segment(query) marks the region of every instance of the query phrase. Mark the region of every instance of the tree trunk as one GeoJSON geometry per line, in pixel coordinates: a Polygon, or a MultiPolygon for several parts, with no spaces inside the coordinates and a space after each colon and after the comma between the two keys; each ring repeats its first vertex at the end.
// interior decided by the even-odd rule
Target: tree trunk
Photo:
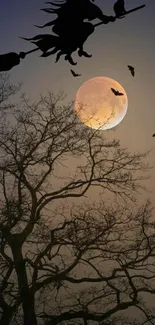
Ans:
{"type": "Polygon", "coordinates": [[[21,299],[24,318],[24,325],[37,325],[37,321],[35,313],[35,311],[34,294],[30,291],[28,283],[27,274],[25,264],[25,262],[22,255],[22,248],[19,242],[13,241],[11,246],[12,252],[14,258],[15,268],[17,274],[18,282],[19,292],[21,299]]]}
{"type": "Polygon", "coordinates": [[[11,313],[7,312],[4,312],[1,317],[0,321],[0,325],[9,325],[11,321],[13,314],[12,316],[12,311],[11,313]]]}
{"type": "Polygon", "coordinates": [[[29,293],[30,292],[25,292],[24,294],[23,305],[22,303],[23,308],[24,318],[24,325],[28,325],[32,324],[33,325],[37,325],[37,321],[35,313],[34,300],[34,296],[29,293]]]}
{"type": "Polygon", "coordinates": [[[14,306],[12,307],[8,305],[6,301],[5,301],[2,293],[0,293],[0,307],[2,310],[0,322],[0,325],[9,325],[13,317],[14,312],[16,311],[16,307],[14,306]]]}

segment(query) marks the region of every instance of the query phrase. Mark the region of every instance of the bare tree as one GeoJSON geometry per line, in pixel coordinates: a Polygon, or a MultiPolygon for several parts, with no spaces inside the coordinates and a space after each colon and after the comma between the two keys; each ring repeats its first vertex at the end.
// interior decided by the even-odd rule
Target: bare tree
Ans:
{"type": "Polygon", "coordinates": [[[11,100],[13,96],[17,94],[20,89],[21,89],[22,83],[20,83],[17,85],[13,85],[10,81],[10,79],[9,74],[5,73],[0,73],[0,111],[1,113],[7,109],[13,108],[14,106],[14,104],[10,103],[10,98],[11,100]]]}
{"type": "Polygon", "coordinates": [[[0,134],[0,189],[1,193],[0,230],[1,285],[0,300],[1,324],[5,325],[15,321],[21,307],[24,325],[37,325],[39,318],[48,318],[50,324],[70,324],[70,321],[82,321],[86,324],[91,321],[100,323],[107,320],[118,312],[133,306],[140,308],[139,293],[147,291],[151,292],[145,281],[153,280],[153,275],[144,277],[139,265],[143,265],[147,269],[148,258],[154,254],[154,237],[145,233],[150,226],[151,209],[148,202],[140,209],[134,211],[135,195],[142,186],[141,181],[147,177],[140,174],[149,171],[149,166],[144,161],[149,152],[130,154],[126,148],[121,148],[119,141],[107,141],[102,131],[91,129],[81,124],[73,109],[73,103],[62,105],[64,98],[62,93],[55,97],[52,93],[45,97],[41,97],[38,103],[30,104],[23,94],[21,98],[20,109],[12,108],[12,123],[7,124],[6,119],[2,119],[0,134]],[[102,189],[102,199],[100,205],[94,209],[94,205],[82,207],[77,211],[70,206],[68,210],[63,202],[67,200],[85,197],[91,188],[102,189]],[[107,192],[113,194],[113,200],[119,197],[123,205],[114,207],[105,204],[103,197],[107,192]],[[111,266],[105,267],[109,261],[113,261],[111,266]],[[64,167],[66,172],[62,172],[63,178],[60,173],[64,167]],[[128,209],[130,203],[132,212],[128,209]],[[54,206],[58,201],[58,207],[54,206]]]}
{"type": "MultiPolygon", "coordinates": [[[[52,274],[52,267],[49,271],[49,277],[41,280],[46,284],[45,289],[42,293],[44,301],[44,312],[40,315],[50,320],[47,324],[70,324],[70,321],[85,324],[120,324],[121,312],[130,308],[140,311],[143,317],[143,321],[140,324],[147,322],[151,324],[155,324],[154,310],[147,307],[144,294],[147,293],[151,295],[155,293],[155,274],[154,270],[155,236],[154,225],[151,221],[152,208],[148,200],[142,207],[133,209],[123,209],[120,205],[114,208],[107,206],[102,202],[94,208],[90,205],[73,209],[71,213],[71,222],[65,221],[60,228],[53,229],[60,257],[56,265],[59,267],[57,278],[59,286],[55,289],[55,280],[52,286],[51,279],[55,277],[52,274]],[[66,245],[68,249],[68,260],[64,253],[66,245]]],[[[54,249],[51,257],[51,261],[55,262],[54,249]]],[[[48,268],[45,260],[43,268],[48,268]]],[[[131,320],[123,323],[131,324],[131,320]]]]}

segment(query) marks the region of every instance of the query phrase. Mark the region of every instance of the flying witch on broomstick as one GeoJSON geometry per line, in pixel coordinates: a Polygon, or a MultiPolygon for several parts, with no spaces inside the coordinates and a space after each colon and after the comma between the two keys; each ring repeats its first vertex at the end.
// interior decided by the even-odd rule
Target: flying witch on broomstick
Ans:
{"type": "Polygon", "coordinates": [[[78,64],[72,60],[72,53],[78,50],[78,55],[89,58],[93,55],[87,53],[83,48],[84,44],[90,35],[94,32],[96,27],[103,24],[108,24],[109,22],[113,22],[117,19],[123,18],[128,14],[143,8],[146,6],[142,5],[133,9],[126,11],[124,7],[124,0],[119,0],[114,4],[114,8],[115,16],[108,16],[104,15],[102,11],[98,6],[94,4],[94,0],[67,0],[60,4],[53,2],[46,2],[56,8],[50,8],[40,9],[46,12],[52,14],[57,14],[57,18],[54,20],[49,22],[43,26],[35,26],[39,28],[45,28],[53,25],[52,30],[56,35],[48,34],[41,34],[36,36],[32,38],[19,37],[25,40],[29,41],[37,46],[37,47],[27,52],[20,52],[19,54],[12,52],[5,54],[0,55],[0,72],[5,71],[9,71],[15,66],[20,64],[20,59],[24,59],[27,55],[35,51],[40,50],[42,51],[41,57],[46,57],[57,53],[56,58],[56,63],[60,59],[61,55],[65,55],[65,59],[72,65],[78,64]],[[101,21],[98,23],[93,25],[90,21],[95,19],[99,19],[101,21]],[[83,22],[86,18],[89,22],[83,22]]]}

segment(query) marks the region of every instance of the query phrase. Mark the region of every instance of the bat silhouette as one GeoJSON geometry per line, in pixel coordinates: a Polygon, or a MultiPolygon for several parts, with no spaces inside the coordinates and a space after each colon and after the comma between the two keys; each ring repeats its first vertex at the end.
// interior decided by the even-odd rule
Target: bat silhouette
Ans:
{"type": "Polygon", "coordinates": [[[155,134],[153,134],[152,137],[155,137],[155,134]]]}
{"type": "Polygon", "coordinates": [[[113,88],[111,88],[112,92],[116,95],[114,96],[120,96],[124,95],[124,94],[118,91],[113,88]]]}
{"type": "Polygon", "coordinates": [[[133,66],[129,65],[128,64],[128,68],[131,73],[131,74],[134,78],[135,74],[135,70],[133,66]]]}
{"type": "Polygon", "coordinates": [[[71,68],[70,70],[71,72],[74,77],[77,77],[82,75],[80,74],[75,73],[71,68]]]}

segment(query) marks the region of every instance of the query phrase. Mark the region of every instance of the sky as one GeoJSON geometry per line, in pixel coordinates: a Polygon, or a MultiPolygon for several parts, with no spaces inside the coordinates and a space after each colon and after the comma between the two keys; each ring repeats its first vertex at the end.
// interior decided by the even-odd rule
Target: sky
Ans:
{"type": "MultiPolygon", "coordinates": [[[[17,66],[10,71],[10,78],[13,83],[23,82],[23,86],[22,91],[26,93],[32,100],[37,98],[41,92],[44,96],[48,90],[57,94],[59,90],[63,90],[67,95],[68,101],[74,100],[77,91],[81,85],[89,79],[100,76],[107,77],[114,79],[122,85],[126,92],[128,97],[128,108],[126,116],[116,129],[115,131],[104,131],[107,138],[111,139],[115,138],[120,140],[121,145],[127,147],[129,151],[139,151],[152,150],[149,160],[151,165],[155,165],[155,138],[152,138],[152,134],[155,133],[155,66],[154,62],[155,52],[155,21],[154,17],[155,9],[155,0],[126,0],[126,9],[129,10],[142,4],[146,4],[145,8],[126,16],[125,18],[109,24],[98,27],[93,34],[88,39],[84,47],[87,52],[92,54],[92,58],[79,58],[75,53],[73,57],[78,63],[75,69],[78,73],[82,73],[81,77],[77,78],[73,78],[70,72],[71,65],[63,57],[55,64],[55,56],[44,58],[39,58],[40,52],[35,52],[29,55],[17,66]],[[127,69],[127,64],[134,65],[136,74],[134,79],[127,69]]],[[[19,36],[24,37],[32,37],[41,33],[51,33],[51,28],[47,28],[40,30],[33,25],[42,25],[51,20],[52,17],[39,9],[45,8],[44,0],[0,0],[0,53],[27,51],[33,49],[33,45],[19,38],[19,36]]],[[[102,10],[104,14],[113,15],[113,6],[116,0],[96,0],[95,2],[102,10]]],[[[153,203],[155,194],[155,167],[151,172],[151,178],[146,184],[152,192],[148,194],[146,192],[146,197],[150,197],[153,203]]],[[[143,204],[144,193],[141,199],[143,204]]]]}
{"type": "MultiPolygon", "coordinates": [[[[70,72],[71,65],[63,57],[55,64],[55,56],[51,56],[47,58],[40,58],[41,51],[35,52],[29,55],[22,61],[20,65],[10,70],[10,76],[12,83],[23,81],[23,90],[32,100],[37,98],[41,92],[44,96],[48,90],[57,94],[59,90],[63,90],[67,95],[68,101],[74,100],[77,91],[82,84],[89,79],[99,76],[108,77],[114,79],[122,85],[128,96],[128,110],[126,116],[115,131],[104,131],[107,138],[115,138],[120,139],[121,145],[127,147],[131,151],[143,151],[151,149],[150,162],[152,166],[155,162],[155,138],[151,137],[155,130],[155,66],[154,62],[155,48],[155,22],[154,18],[155,6],[155,1],[151,0],[126,0],[126,11],[142,4],[146,4],[145,8],[126,16],[126,18],[108,24],[97,27],[93,35],[90,36],[85,44],[84,48],[87,52],[92,54],[92,58],[79,58],[75,53],[73,57],[78,63],[75,69],[78,73],[82,73],[82,76],[78,78],[73,78],[70,72]],[[135,79],[131,76],[127,68],[127,64],[134,65],[136,74],[135,79]]],[[[17,0],[1,0],[0,5],[0,53],[27,51],[33,49],[33,45],[19,38],[19,36],[24,37],[32,37],[41,33],[51,33],[51,28],[47,28],[40,30],[33,25],[42,25],[51,20],[52,16],[40,10],[46,6],[42,0],[29,0],[25,1],[17,0]]],[[[113,6],[116,1],[110,0],[96,0],[95,2],[102,10],[104,14],[113,15],[113,6]]],[[[149,189],[153,191],[149,196],[153,200],[155,192],[155,169],[151,171],[151,178],[148,183],[149,189]]]]}

